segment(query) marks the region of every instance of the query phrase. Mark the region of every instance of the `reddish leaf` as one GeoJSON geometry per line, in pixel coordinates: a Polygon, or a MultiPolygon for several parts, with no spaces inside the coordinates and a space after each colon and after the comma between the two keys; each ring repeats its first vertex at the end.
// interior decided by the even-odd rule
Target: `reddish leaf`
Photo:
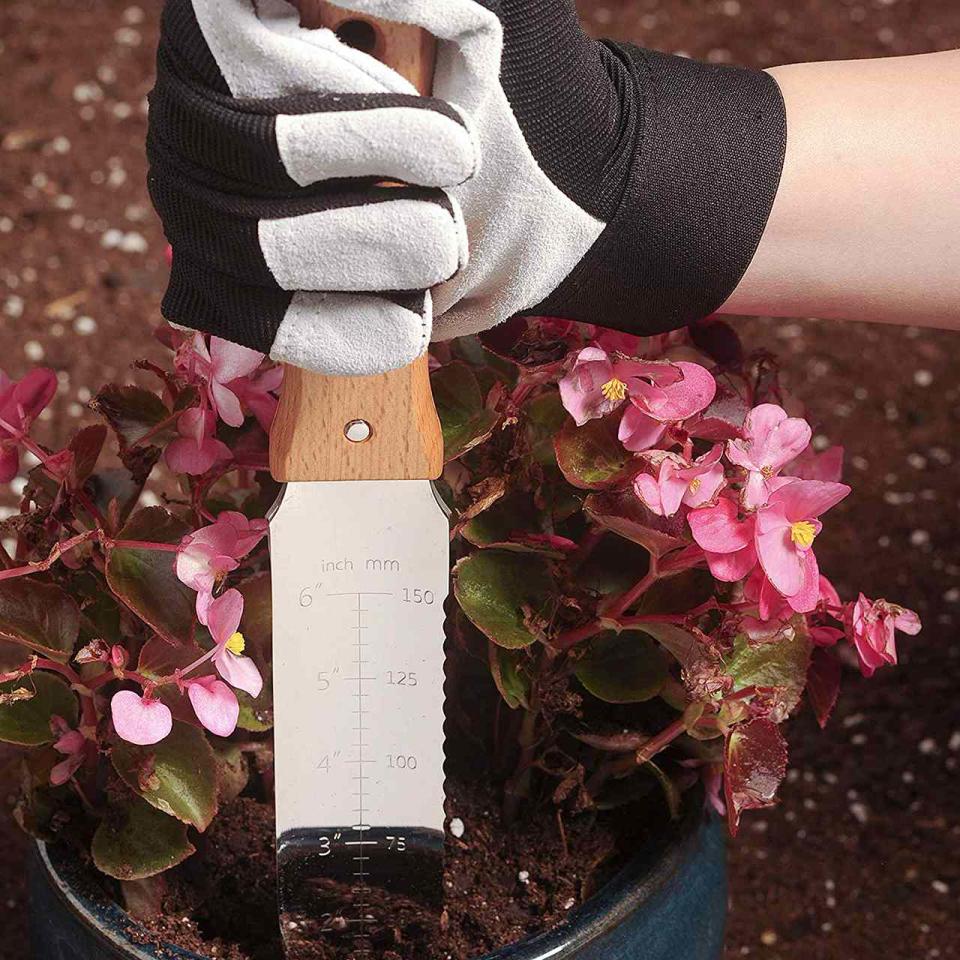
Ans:
{"type": "Polygon", "coordinates": [[[82,486],[92,473],[102,450],[108,430],[101,423],[83,428],[74,436],[69,445],[69,449],[73,455],[72,473],[71,480],[73,486],[78,487],[82,486]]]}
{"type": "Polygon", "coordinates": [[[590,494],[584,504],[584,511],[598,524],[644,547],[655,557],[659,558],[672,551],[686,546],[689,541],[685,539],[685,523],[680,515],[668,518],[656,515],[630,490],[590,494]]]}
{"type": "Polygon", "coordinates": [[[728,323],[711,318],[689,326],[690,338],[698,348],[724,367],[737,366],[743,359],[743,347],[739,336],[728,323]]]}
{"type": "Polygon", "coordinates": [[[777,725],[767,720],[757,719],[734,729],[727,739],[724,761],[725,794],[731,835],[736,835],[743,810],[772,806],[776,801],[776,793],[786,773],[787,759],[787,745],[777,725]]]}
{"type": "Polygon", "coordinates": [[[827,649],[819,647],[814,650],[807,674],[807,696],[821,729],[825,727],[838,698],[841,679],[842,665],[838,658],[827,649]]]}
{"type": "Polygon", "coordinates": [[[44,656],[63,663],[68,661],[78,638],[80,621],[80,612],[75,600],[57,585],[41,582],[29,576],[0,583],[0,636],[22,645],[44,656]]]}

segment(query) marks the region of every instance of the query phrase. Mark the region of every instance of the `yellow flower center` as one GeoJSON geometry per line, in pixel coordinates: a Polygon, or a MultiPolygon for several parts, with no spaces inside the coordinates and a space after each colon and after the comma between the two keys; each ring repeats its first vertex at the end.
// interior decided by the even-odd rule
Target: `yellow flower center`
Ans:
{"type": "Polygon", "coordinates": [[[245,651],[245,640],[243,634],[238,631],[233,634],[226,642],[226,649],[232,653],[239,656],[245,651]]]}
{"type": "Polygon", "coordinates": [[[699,477],[694,477],[689,484],[689,489],[691,493],[697,493],[702,485],[702,479],[699,477]]]}
{"type": "Polygon", "coordinates": [[[620,402],[627,398],[627,384],[615,377],[601,386],[601,391],[605,399],[610,402],[620,402]]]}
{"type": "Polygon", "coordinates": [[[809,548],[813,543],[816,537],[816,529],[814,524],[809,521],[797,521],[792,524],[790,531],[791,540],[797,545],[803,549],[809,548]]]}

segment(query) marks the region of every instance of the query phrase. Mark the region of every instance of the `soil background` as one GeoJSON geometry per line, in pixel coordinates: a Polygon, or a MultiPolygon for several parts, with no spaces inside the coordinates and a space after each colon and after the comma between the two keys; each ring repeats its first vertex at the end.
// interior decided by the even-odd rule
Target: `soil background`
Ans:
{"type": "MultiPolygon", "coordinates": [[[[916,329],[760,318],[739,324],[748,343],[771,346],[783,356],[797,392],[831,425],[826,441],[845,444],[854,495],[832,515],[820,552],[823,566],[845,595],[856,586],[914,607],[924,619],[924,633],[901,644],[902,664],[866,682],[851,669],[834,721],[823,734],[803,715],[790,724],[793,769],[778,808],[748,816],[741,838],[731,844],[731,906],[727,958],[750,956],[772,960],[918,960],[960,956],[960,725],[957,624],[960,613],[960,431],[960,335],[916,329]]],[[[166,274],[163,237],[146,198],[143,141],[159,3],[135,7],[126,0],[4,0],[0,6],[0,141],[0,366],[14,378],[38,362],[58,370],[61,390],[41,428],[53,442],[90,418],[86,403],[103,381],[126,376],[129,363],[156,350],[150,339],[166,274]]],[[[580,9],[591,31],[716,61],[764,66],[800,60],[907,54],[960,47],[960,3],[946,0],[580,0],[580,9]]],[[[7,816],[0,819],[0,960],[26,958],[22,839],[7,816]]],[[[0,798],[9,806],[17,775],[9,754],[0,754],[0,798]]],[[[19,480],[0,493],[0,507],[14,502],[19,480]]]]}

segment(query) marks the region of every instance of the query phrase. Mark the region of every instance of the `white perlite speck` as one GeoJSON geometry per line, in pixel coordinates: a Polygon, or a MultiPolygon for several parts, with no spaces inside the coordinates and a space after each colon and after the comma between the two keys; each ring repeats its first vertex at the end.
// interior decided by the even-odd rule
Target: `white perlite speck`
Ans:
{"type": "Polygon", "coordinates": [[[860,824],[866,824],[870,818],[870,812],[866,805],[861,802],[855,802],[850,804],[849,808],[851,813],[860,824]]]}
{"type": "Polygon", "coordinates": [[[450,820],[449,829],[452,836],[458,839],[463,838],[465,831],[465,825],[461,818],[454,818],[450,820]]]}

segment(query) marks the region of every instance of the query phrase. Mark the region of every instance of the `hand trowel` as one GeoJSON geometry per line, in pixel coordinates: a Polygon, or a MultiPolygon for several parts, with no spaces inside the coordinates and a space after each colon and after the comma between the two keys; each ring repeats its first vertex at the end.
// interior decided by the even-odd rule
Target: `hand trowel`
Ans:
{"type": "MultiPolygon", "coordinates": [[[[442,898],[443,804],[443,606],[448,587],[448,522],[431,483],[442,471],[442,441],[425,356],[407,368],[373,377],[327,377],[288,367],[271,438],[271,471],[285,486],[271,522],[277,838],[280,914],[287,956],[293,960],[309,945],[326,944],[325,956],[371,960],[381,955],[386,933],[413,912],[439,910],[442,898]]],[[[305,27],[328,26],[348,41],[360,37],[365,48],[426,92],[433,70],[433,41],[416,27],[373,21],[325,4],[300,2],[305,27]]]]}

